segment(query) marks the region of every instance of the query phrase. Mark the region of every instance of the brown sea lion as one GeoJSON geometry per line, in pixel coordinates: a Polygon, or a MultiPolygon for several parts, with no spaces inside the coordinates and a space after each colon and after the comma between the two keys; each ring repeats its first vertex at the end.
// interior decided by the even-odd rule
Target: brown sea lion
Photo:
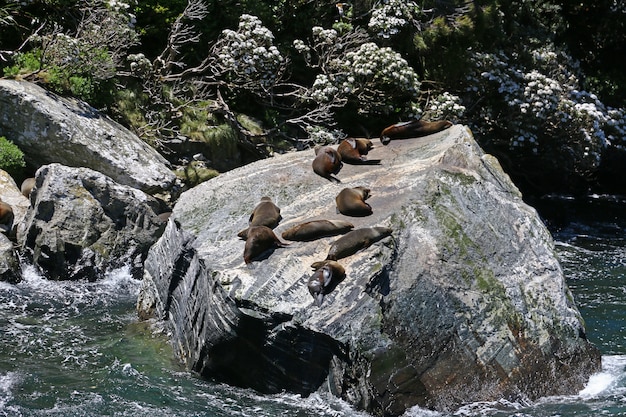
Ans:
{"type": "Polygon", "coordinates": [[[343,188],[336,197],[336,201],[337,211],[340,213],[348,216],[359,217],[367,216],[372,214],[372,207],[364,201],[370,197],[370,189],[358,186],[353,188],[343,188]]]}
{"type": "Polygon", "coordinates": [[[329,146],[325,146],[315,149],[316,155],[312,163],[313,171],[318,175],[331,181],[336,182],[341,182],[338,178],[334,177],[341,169],[343,165],[340,154],[333,148],[329,146]]]}
{"type": "Polygon", "coordinates": [[[282,238],[293,241],[309,241],[325,237],[333,236],[345,233],[354,228],[354,225],[348,222],[341,220],[312,220],[294,226],[286,230],[282,234],[282,238]]]}
{"type": "Polygon", "coordinates": [[[342,141],[338,146],[337,150],[340,155],[343,162],[351,164],[362,164],[367,163],[372,164],[376,164],[380,163],[380,160],[374,160],[368,161],[365,155],[367,155],[372,148],[373,150],[373,144],[371,140],[367,139],[349,137],[342,141]]]}
{"type": "Polygon", "coordinates": [[[327,260],[337,260],[352,255],[360,250],[368,247],[372,244],[392,234],[392,229],[385,227],[371,227],[353,230],[349,232],[341,237],[331,245],[327,258],[327,260]]]}
{"type": "MultiPolygon", "coordinates": [[[[256,226],[266,226],[272,229],[276,227],[282,218],[280,212],[280,208],[275,205],[269,197],[264,196],[254,209],[249,218],[249,227],[256,226]]],[[[243,239],[246,239],[248,228],[238,232],[238,236],[243,239]]]]}
{"type": "Polygon", "coordinates": [[[445,120],[431,122],[422,120],[422,119],[398,123],[383,129],[380,136],[380,140],[383,145],[387,145],[392,139],[402,139],[420,137],[436,133],[452,126],[452,122],[445,120]]]}
{"type": "Polygon", "coordinates": [[[325,295],[330,293],[345,277],[345,269],[337,261],[328,260],[321,262],[317,262],[313,264],[315,271],[310,278],[307,284],[308,290],[313,297],[316,305],[321,306],[325,295]]]}
{"type": "Polygon", "coordinates": [[[284,247],[288,245],[280,241],[271,228],[264,226],[253,226],[248,228],[244,251],[244,260],[246,264],[248,264],[255,260],[261,260],[263,256],[269,251],[278,247],[284,247]]]}
{"type": "Polygon", "coordinates": [[[0,201],[0,231],[5,232],[10,232],[13,226],[14,215],[12,207],[7,203],[1,200],[0,201]]]}
{"type": "Polygon", "coordinates": [[[33,177],[29,177],[24,180],[21,185],[21,193],[27,198],[29,198],[33,188],[34,188],[35,184],[35,178],[33,177]]]}

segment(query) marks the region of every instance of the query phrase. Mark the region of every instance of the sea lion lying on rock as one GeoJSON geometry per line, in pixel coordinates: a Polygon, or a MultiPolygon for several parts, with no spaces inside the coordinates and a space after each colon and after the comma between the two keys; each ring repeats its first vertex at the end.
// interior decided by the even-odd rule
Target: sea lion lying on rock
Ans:
{"type": "Polygon", "coordinates": [[[296,241],[310,241],[325,237],[334,236],[339,234],[343,234],[353,229],[354,225],[348,222],[341,220],[312,220],[294,226],[286,230],[282,234],[282,238],[287,240],[296,241]]]}
{"type": "Polygon", "coordinates": [[[350,231],[341,237],[331,245],[327,256],[327,260],[337,260],[354,254],[360,250],[364,249],[376,242],[392,234],[392,229],[385,227],[371,227],[369,228],[362,228],[350,231]]]}
{"type": "Polygon", "coordinates": [[[307,284],[308,289],[314,300],[315,304],[319,307],[322,303],[325,295],[329,294],[345,277],[345,269],[338,262],[330,260],[319,262],[317,262],[312,265],[315,271],[310,278],[307,284]]]}
{"type": "MultiPolygon", "coordinates": [[[[282,218],[280,212],[280,208],[275,205],[269,197],[264,196],[255,208],[249,218],[249,227],[256,226],[266,226],[272,229],[276,227],[282,218]]],[[[248,228],[238,232],[238,236],[243,239],[246,239],[248,228]]]]}
{"type": "Polygon", "coordinates": [[[372,214],[372,207],[364,201],[370,197],[370,189],[360,186],[352,188],[343,188],[336,197],[336,203],[337,211],[340,213],[348,216],[359,217],[367,216],[372,214]]]}
{"type": "Polygon", "coordinates": [[[453,123],[446,120],[430,122],[419,119],[407,122],[398,123],[383,129],[380,136],[380,140],[383,145],[387,145],[393,139],[402,139],[420,137],[430,135],[451,127],[453,123]]]}
{"type": "Polygon", "coordinates": [[[368,161],[366,156],[373,147],[372,141],[368,139],[356,138],[349,137],[342,141],[338,146],[337,150],[341,157],[342,162],[353,164],[379,164],[381,160],[374,160],[368,161]]]}
{"type": "Polygon", "coordinates": [[[10,232],[13,227],[14,215],[13,211],[12,206],[5,202],[0,199],[0,231],[6,233],[10,232]]]}
{"type": "Polygon", "coordinates": [[[244,260],[246,264],[248,264],[256,260],[261,260],[263,256],[270,251],[278,247],[286,247],[288,244],[281,242],[275,234],[272,229],[266,226],[253,226],[248,228],[247,237],[244,250],[244,260]]]}
{"type": "Polygon", "coordinates": [[[316,156],[313,161],[312,164],[313,171],[318,175],[331,181],[336,182],[341,182],[338,178],[334,177],[341,169],[343,165],[340,154],[335,149],[329,146],[323,146],[315,149],[316,156]]]}

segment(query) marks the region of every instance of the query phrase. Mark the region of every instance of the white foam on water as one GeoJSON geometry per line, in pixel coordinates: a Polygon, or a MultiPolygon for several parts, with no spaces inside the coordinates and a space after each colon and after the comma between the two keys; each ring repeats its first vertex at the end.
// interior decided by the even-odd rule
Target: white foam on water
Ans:
{"type": "Polygon", "coordinates": [[[617,386],[619,382],[624,376],[626,368],[626,355],[606,355],[602,357],[602,371],[591,376],[585,388],[579,392],[579,396],[583,399],[587,399],[599,396],[604,394],[617,386]]]}
{"type": "Polygon", "coordinates": [[[13,399],[13,391],[16,386],[20,383],[21,377],[18,373],[14,372],[8,372],[0,375],[0,413],[5,412],[9,412],[12,408],[6,405],[13,399]]]}

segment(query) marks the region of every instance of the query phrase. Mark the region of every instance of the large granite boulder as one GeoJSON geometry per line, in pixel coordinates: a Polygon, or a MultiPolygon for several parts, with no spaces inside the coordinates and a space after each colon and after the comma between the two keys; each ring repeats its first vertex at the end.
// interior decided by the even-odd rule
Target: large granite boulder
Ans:
{"type": "Polygon", "coordinates": [[[290,391],[305,394],[327,388],[356,406],[378,415],[399,415],[414,404],[438,410],[455,410],[460,404],[497,399],[532,400],[548,395],[576,393],[600,366],[600,352],[585,338],[585,329],[554,252],[552,238],[534,210],[522,201],[520,193],[492,156],[483,153],[465,127],[459,125],[425,138],[394,141],[384,148],[377,140],[368,158],[382,160],[381,165],[345,165],[338,176],[343,182],[337,185],[312,173],[313,150],[278,156],[225,173],[182,194],[159,241],[151,249],[145,264],[143,287],[137,304],[141,318],[154,317],[169,327],[177,354],[187,367],[204,376],[266,392],[290,391]],[[237,237],[262,196],[269,196],[283,211],[277,233],[308,219],[349,219],[356,227],[383,226],[393,228],[393,235],[341,260],[347,275],[317,307],[307,289],[312,263],[325,259],[334,237],[292,244],[277,249],[263,260],[246,265],[243,259],[244,242],[237,237]],[[335,197],[343,187],[370,187],[373,215],[352,219],[336,213],[335,197]]]}
{"type": "Polygon", "coordinates": [[[172,190],[176,178],[165,159],[131,132],[85,103],[60,97],[53,94],[32,83],[12,80],[0,80],[0,135],[12,141],[24,152],[26,162],[35,167],[55,163],[76,167],[86,167],[100,172],[110,177],[118,183],[136,188],[153,195],[157,194],[166,195],[172,190]]]}
{"type": "Polygon", "coordinates": [[[56,164],[40,167],[35,177],[36,183],[30,197],[32,204],[23,223],[18,227],[17,240],[24,252],[50,279],[97,279],[109,270],[129,266],[133,275],[140,279],[144,261],[151,245],[155,243],[163,231],[165,223],[159,216],[162,210],[162,202],[137,189],[117,183],[101,173],[85,168],[74,168],[56,164]]]}

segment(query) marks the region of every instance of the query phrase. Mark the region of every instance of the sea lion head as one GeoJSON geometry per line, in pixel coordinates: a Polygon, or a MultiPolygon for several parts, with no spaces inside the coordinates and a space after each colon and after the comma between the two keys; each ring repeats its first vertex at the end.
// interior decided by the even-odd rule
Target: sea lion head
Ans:
{"type": "Polygon", "coordinates": [[[244,249],[244,262],[248,264],[255,260],[260,259],[263,254],[277,247],[284,247],[288,245],[280,241],[273,231],[273,230],[266,226],[252,226],[247,229],[246,241],[244,249]]]}

